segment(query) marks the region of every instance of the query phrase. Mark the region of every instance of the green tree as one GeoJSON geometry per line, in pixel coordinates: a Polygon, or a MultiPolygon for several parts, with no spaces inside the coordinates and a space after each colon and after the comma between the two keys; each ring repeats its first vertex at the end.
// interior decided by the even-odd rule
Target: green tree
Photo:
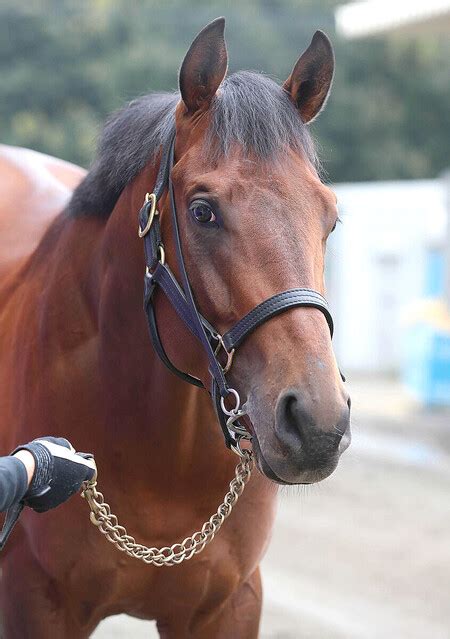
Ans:
{"type": "Polygon", "coordinates": [[[164,4],[151,0],[31,0],[22,6],[10,0],[3,0],[0,11],[0,140],[5,143],[28,146],[87,166],[93,154],[96,135],[107,114],[128,100],[151,90],[175,89],[179,64],[194,35],[205,23],[223,13],[228,20],[227,36],[232,70],[246,68],[261,70],[283,81],[317,28],[323,28],[332,38],[336,48],[337,68],[333,91],[328,107],[313,126],[329,178],[338,181],[425,177],[435,176],[448,165],[450,121],[449,43],[435,38],[374,40],[359,42],[342,41],[334,35],[333,9],[337,0],[242,0],[238,3],[200,0],[167,0],[164,4]]]}

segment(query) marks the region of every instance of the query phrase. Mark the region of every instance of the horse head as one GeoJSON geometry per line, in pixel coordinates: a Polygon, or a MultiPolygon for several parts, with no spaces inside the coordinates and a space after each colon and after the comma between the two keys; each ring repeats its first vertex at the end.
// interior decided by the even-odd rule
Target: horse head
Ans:
{"type": "MultiPolygon", "coordinates": [[[[223,19],[218,19],[203,29],[192,44],[182,64],[179,77],[180,99],[175,109],[176,133],[175,163],[172,176],[186,266],[200,312],[221,332],[225,332],[253,307],[274,294],[296,286],[307,287],[323,293],[325,246],[338,218],[335,195],[319,178],[315,154],[307,127],[324,106],[330,90],[334,67],[333,49],[327,37],[318,31],[282,86],[259,74],[242,72],[226,77],[228,61],[223,19]]],[[[329,328],[322,313],[314,308],[295,308],[263,324],[240,346],[227,377],[245,399],[246,423],[253,436],[253,445],[260,470],[274,481],[290,484],[317,482],[331,473],[350,440],[350,405],[332,349],[329,328]]],[[[208,365],[187,346],[184,332],[178,339],[171,330],[166,349],[179,367],[191,369],[209,386],[208,365]]],[[[171,235],[167,196],[162,205],[164,238],[171,235]]],[[[169,238],[168,256],[174,250],[169,238]]]]}

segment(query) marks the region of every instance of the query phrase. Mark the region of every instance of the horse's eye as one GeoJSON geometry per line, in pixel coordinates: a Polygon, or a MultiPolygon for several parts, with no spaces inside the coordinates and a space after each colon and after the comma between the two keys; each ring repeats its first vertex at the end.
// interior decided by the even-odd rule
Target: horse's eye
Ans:
{"type": "Polygon", "coordinates": [[[210,224],[216,222],[216,217],[211,207],[207,202],[201,200],[197,200],[192,202],[189,209],[195,220],[197,222],[201,224],[210,224]]]}
{"type": "Polygon", "coordinates": [[[330,232],[331,233],[336,230],[337,224],[342,222],[341,218],[338,216],[330,232]]]}

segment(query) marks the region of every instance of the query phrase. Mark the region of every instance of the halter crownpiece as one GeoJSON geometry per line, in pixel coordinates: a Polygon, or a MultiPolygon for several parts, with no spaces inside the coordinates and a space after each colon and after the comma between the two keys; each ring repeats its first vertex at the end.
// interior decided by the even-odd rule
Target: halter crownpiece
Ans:
{"type": "Polygon", "coordinates": [[[241,439],[251,440],[251,435],[238,420],[245,415],[238,392],[229,386],[225,375],[230,369],[235,351],[250,334],[262,324],[279,314],[297,307],[313,307],[324,313],[332,337],[333,333],[333,321],[326,299],[318,292],[307,288],[295,288],[275,294],[258,305],[242,318],[222,336],[213,327],[199,312],[188,277],[184,260],[171,173],[174,164],[175,126],[163,147],[160,165],[153,193],[146,195],[145,201],[139,213],[139,237],[143,238],[146,264],[144,283],[144,308],[153,345],[162,362],[175,374],[185,381],[199,387],[204,387],[203,383],[195,377],[178,369],[170,360],[165,351],[158,330],[153,303],[153,296],[158,286],[163,291],[180,318],[201,344],[208,358],[211,381],[211,395],[224,436],[226,445],[242,456],[241,439]],[[181,277],[181,286],[166,262],[157,203],[167,188],[168,189],[178,266],[181,277]],[[227,409],[225,402],[226,397],[233,398],[235,404],[232,409],[227,409]],[[225,353],[227,361],[224,367],[219,360],[221,350],[225,353]]]}

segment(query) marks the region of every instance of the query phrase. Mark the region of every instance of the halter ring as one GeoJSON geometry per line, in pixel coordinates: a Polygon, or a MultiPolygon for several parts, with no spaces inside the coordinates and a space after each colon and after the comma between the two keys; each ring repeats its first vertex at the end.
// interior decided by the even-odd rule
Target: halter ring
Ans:
{"type": "MultiPolygon", "coordinates": [[[[162,243],[160,243],[157,248],[158,260],[159,263],[163,266],[165,263],[165,252],[164,247],[162,243]]],[[[150,269],[148,265],[146,265],[145,273],[146,277],[150,279],[153,277],[153,273],[150,269]]]]}
{"type": "Polygon", "coordinates": [[[240,405],[240,397],[238,393],[235,389],[231,388],[228,388],[228,394],[232,394],[234,396],[235,400],[235,406],[233,409],[229,410],[225,407],[224,401],[224,397],[220,397],[220,404],[222,409],[224,413],[225,414],[229,416],[233,416],[239,411],[240,405]]]}
{"type": "Polygon", "coordinates": [[[222,347],[227,357],[227,361],[225,365],[222,369],[225,374],[230,370],[233,360],[235,352],[235,349],[228,351],[225,346],[221,335],[217,335],[218,344],[213,354],[217,357],[222,347]]]}
{"type": "Polygon", "coordinates": [[[162,243],[159,243],[158,246],[158,251],[159,263],[162,265],[166,264],[165,263],[165,251],[164,247],[162,243]]]}

